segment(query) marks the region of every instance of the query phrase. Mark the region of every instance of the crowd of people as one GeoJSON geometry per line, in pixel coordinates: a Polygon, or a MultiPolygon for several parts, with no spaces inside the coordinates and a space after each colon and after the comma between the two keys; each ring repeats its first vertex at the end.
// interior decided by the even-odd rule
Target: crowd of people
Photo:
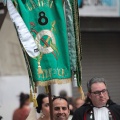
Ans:
{"type": "MultiPolygon", "coordinates": [[[[74,99],[68,97],[65,91],[61,91],[60,95],[58,96],[51,97],[52,100],[53,120],[120,120],[120,105],[117,104],[112,101],[109,95],[109,94],[106,83],[104,79],[104,78],[95,77],[88,81],[87,86],[88,92],[85,100],[83,100],[79,97],[74,99]]],[[[38,95],[37,98],[38,107],[36,107],[36,110],[38,114],[39,112],[39,117],[36,119],[28,119],[31,120],[51,120],[50,109],[49,97],[48,94],[44,94],[42,93],[38,95]]],[[[16,110],[15,111],[13,115],[13,120],[26,120],[26,117],[29,116],[30,109],[29,109],[25,107],[29,105],[28,99],[29,97],[24,98],[20,97],[20,107],[16,110]],[[22,115],[20,111],[23,111],[24,114],[22,115]],[[24,118],[20,117],[20,116],[23,116],[24,115],[24,118]],[[24,110],[28,111],[26,113],[24,110]]],[[[23,96],[23,92],[22,94],[19,96],[23,96]]]]}

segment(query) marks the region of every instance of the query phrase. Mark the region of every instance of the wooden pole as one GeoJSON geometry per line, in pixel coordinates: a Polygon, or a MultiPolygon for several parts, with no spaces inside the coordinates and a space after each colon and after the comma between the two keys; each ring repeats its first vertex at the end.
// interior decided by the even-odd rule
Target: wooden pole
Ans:
{"type": "Polygon", "coordinates": [[[53,106],[52,99],[51,90],[51,86],[49,84],[48,88],[49,92],[49,99],[50,111],[50,116],[51,120],[53,120],[53,106]]]}

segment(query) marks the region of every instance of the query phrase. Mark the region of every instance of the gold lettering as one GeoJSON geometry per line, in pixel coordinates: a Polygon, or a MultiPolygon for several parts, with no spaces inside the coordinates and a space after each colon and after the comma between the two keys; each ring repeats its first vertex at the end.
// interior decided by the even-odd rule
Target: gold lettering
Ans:
{"type": "Polygon", "coordinates": [[[56,69],[52,69],[52,74],[56,74],[57,70],[56,69]]]}
{"type": "Polygon", "coordinates": [[[41,76],[44,80],[45,76],[44,71],[43,70],[43,74],[41,76]]]}
{"type": "Polygon", "coordinates": [[[58,75],[60,76],[64,76],[64,69],[58,69],[58,75]]]}
{"type": "Polygon", "coordinates": [[[52,9],[53,1],[51,1],[50,5],[50,9],[51,7],[52,9]]]}
{"type": "Polygon", "coordinates": [[[26,3],[26,5],[29,11],[32,11],[32,7],[28,7],[30,6],[26,3]]]}
{"type": "Polygon", "coordinates": [[[45,78],[48,78],[48,70],[44,70],[44,74],[45,78]]]}
{"type": "Polygon", "coordinates": [[[41,0],[41,6],[44,6],[44,0],[41,0]]]}
{"type": "Polygon", "coordinates": [[[52,77],[52,73],[51,75],[52,72],[52,69],[48,69],[49,75],[49,77],[52,77]]]}
{"type": "Polygon", "coordinates": [[[44,70],[45,76],[45,78],[51,77],[51,70],[49,68],[48,70],[44,70]]]}
{"type": "Polygon", "coordinates": [[[62,70],[62,76],[66,75],[65,74],[65,70],[63,68],[62,70]]]}
{"type": "Polygon", "coordinates": [[[66,75],[66,71],[65,73],[66,69],[61,69],[63,68],[58,69],[54,69],[50,68],[51,69],[45,69],[43,70],[43,74],[38,75],[40,79],[41,78],[44,79],[49,78],[53,78],[51,77],[55,75],[62,76],[64,77],[66,75]]]}
{"type": "Polygon", "coordinates": [[[40,0],[38,0],[38,6],[40,6],[40,0]]]}
{"type": "Polygon", "coordinates": [[[27,7],[29,11],[31,11],[38,7],[43,7],[48,6],[46,7],[52,8],[53,6],[54,1],[52,0],[45,1],[43,0],[37,0],[37,2],[36,2],[32,0],[28,1],[30,2],[26,2],[26,7],[27,7]]]}
{"type": "Polygon", "coordinates": [[[30,0],[30,2],[32,6],[34,9],[38,7],[34,1],[32,0],[30,0]]]}

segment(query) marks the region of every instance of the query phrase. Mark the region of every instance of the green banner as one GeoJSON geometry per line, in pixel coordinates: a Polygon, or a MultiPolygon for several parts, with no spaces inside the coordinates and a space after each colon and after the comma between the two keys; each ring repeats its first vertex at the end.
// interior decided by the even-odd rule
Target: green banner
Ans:
{"type": "Polygon", "coordinates": [[[66,24],[65,19],[63,4],[62,0],[14,0],[14,3],[16,7],[27,27],[34,38],[40,52],[40,56],[33,58],[27,55],[27,66],[29,63],[29,72],[33,78],[33,80],[37,85],[46,86],[53,83],[63,83],[70,82],[71,80],[71,76],[70,61],[68,47],[68,41],[66,24]]]}

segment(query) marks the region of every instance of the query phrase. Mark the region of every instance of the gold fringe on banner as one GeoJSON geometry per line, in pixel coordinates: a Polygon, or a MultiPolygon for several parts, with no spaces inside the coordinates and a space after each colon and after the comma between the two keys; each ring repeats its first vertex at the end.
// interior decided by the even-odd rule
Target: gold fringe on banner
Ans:
{"type": "Polygon", "coordinates": [[[45,81],[39,81],[35,82],[35,85],[38,86],[47,86],[53,84],[63,84],[70,83],[71,82],[71,78],[67,78],[69,79],[56,79],[45,81]]]}

